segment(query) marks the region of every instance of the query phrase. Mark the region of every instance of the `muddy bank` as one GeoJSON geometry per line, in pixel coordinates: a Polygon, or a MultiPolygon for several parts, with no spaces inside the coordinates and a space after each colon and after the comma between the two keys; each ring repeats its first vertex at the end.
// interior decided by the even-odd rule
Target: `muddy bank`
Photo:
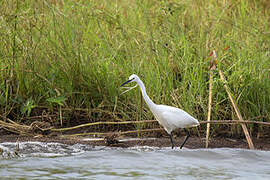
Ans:
{"type": "MultiPolygon", "coordinates": [[[[79,137],[74,137],[60,136],[62,135],[51,137],[44,137],[40,136],[34,137],[21,136],[12,134],[8,135],[1,135],[0,139],[0,143],[5,142],[22,142],[29,141],[52,142],[57,142],[67,144],[74,144],[78,143],[91,145],[94,146],[104,146],[121,147],[125,148],[135,146],[145,146],[166,147],[170,147],[171,145],[169,138],[164,137],[158,138],[132,138],[128,136],[116,138],[111,142],[107,142],[102,139],[104,138],[94,138],[89,136],[79,137]]],[[[228,138],[216,137],[211,139],[210,143],[208,148],[241,148],[248,149],[248,145],[245,139],[236,139],[228,138]]],[[[205,148],[205,142],[204,138],[194,137],[190,137],[185,146],[186,148],[195,149],[201,148],[205,148]]],[[[261,150],[270,150],[270,138],[264,139],[252,139],[256,149],[261,150]]],[[[175,144],[179,147],[185,137],[175,138],[175,144]]]]}

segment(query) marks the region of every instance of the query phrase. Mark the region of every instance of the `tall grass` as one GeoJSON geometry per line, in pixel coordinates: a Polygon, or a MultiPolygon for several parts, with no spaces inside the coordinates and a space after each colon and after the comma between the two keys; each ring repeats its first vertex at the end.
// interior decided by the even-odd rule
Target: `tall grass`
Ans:
{"type": "MultiPolygon", "coordinates": [[[[127,79],[130,74],[137,73],[145,83],[149,96],[157,103],[172,105],[182,108],[200,120],[204,120],[207,116],[209,57],[210,52],[214,49],[218,52],[219,60],[218,67],[224,71],[230,88],[234,95],[245,119],[259,118],[264,121],[270,121],[270,30],[269,26],[270,16],[269,5],[266,0],[198,1],[194,0],[182,1],[155,1],[151,0],[113,1],[89,1],[85,0],[69,1],[43,0],[39,1],[29,0],[20,1],[16,0],[2,0],[0,8],[0,56],[1,60],[0,79],[1,98],[0,103],[0,111],[3,115],[15,120],[29,123],[34,120],[25,117],[47,114],[57,114],[56,118],[50,119],[55,126],[60,124],[59,113],[62,113],[64,125],[89,121],[108,120],[153,119],[145,104],[141,110],[140,90],[134,90],[120,96],[121,91],[118,86],[127,79]],[[229,50],[223,50],[229,46],[229,50]]],[[[216,72],[214,79],[213,90],[213,119],[234,119],[235,115],[219,77],[216,72]]]]}

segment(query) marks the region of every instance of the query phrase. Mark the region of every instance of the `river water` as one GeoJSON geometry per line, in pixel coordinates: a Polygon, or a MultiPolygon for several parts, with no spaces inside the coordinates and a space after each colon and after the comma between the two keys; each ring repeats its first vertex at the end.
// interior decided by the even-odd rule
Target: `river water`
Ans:
{"type": "Polygon", "coordinates": [[[70,145],[55,143],[27,142],[23,142],[19,144],[19,156],[15,156],[14,152],[18,145],[6,142],[7,143],[0,143],[0,147],[3,151],[0,157],[0,178],[3,179],[107,179],[152,179],[189,179],[238,179],[254,179],[259,180],[261,179],[270,180],[270,151],[264,151],[240,149],[231,149],[227,148],[217,149],[178,149],[150,147],[143,146],[128,148],[112,148],[99,146],[95,147],[80,144],[70,145]]]}

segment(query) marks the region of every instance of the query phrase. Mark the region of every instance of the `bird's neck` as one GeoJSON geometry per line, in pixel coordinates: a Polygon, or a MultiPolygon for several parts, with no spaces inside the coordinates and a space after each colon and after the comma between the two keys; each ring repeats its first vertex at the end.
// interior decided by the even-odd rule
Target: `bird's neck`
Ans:
{"type": "Polygon", "coordinates": [[[145,101],[149,107],[150,109],[155,108],[155,104],[156,105],[149,97],[146,92],[145,86],[141,80],[140,80],[137,82],[140,87],[142,95],[145,101]]]}

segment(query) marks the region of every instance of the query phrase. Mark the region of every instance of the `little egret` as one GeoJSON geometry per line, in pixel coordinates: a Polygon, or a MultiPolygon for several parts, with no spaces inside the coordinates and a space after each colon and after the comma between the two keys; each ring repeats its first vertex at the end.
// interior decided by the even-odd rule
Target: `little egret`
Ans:
{"type": "Polygon", "coordinates": [[[164,105],[160,105],[156,104],[151,100],[147,94],[145,89],[145,85],[143,83],[137,75],[134,74],[130,76],[128,81],[124,82],[121,86],[121,87],[128,83],[132,82],[136,82],[140,87],[143,97],[146,103],[157,120],[164,128],[168,134],[169,134],[172,146],[172,150],[174,148],[174,144],[172,135],[172,131],[179,128],[183,128],[185,131],[187,135],[185,139],[180,147],[181,150],[182,148],[188,139],[190,135],[188,131],[184,128],[194,127],[199,125],[199,124],[198,120],[193,117],[186,112],[178,108],[170,106],[164,105]]]}

